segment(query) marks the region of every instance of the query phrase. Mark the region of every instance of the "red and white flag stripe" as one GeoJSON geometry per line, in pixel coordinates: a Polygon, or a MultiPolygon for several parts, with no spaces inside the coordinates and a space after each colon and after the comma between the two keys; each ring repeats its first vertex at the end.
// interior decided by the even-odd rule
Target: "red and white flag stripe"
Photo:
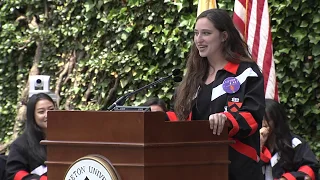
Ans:
{"type": "Polygon", "coordinates": [[[252,56],[257,62],[263,73],[264,77],[265,97],[273,99],[278,100],[278,92],[276,79],[274,59],[273,54],[272,39],[270,27],[269,17],[268,4],[267,0],[235,0],[233,19],[234,23],[243,37],[247,43],[252,56]]]}

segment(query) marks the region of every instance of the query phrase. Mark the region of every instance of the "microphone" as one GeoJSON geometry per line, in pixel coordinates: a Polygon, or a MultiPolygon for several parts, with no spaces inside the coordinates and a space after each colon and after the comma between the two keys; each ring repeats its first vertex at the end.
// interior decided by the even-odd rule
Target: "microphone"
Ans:
{"type": "Polygon", "coordinates": [[[136,90],[132,92],[126,94],[122,96],[118,99],[111,105],[106,109],[110,111],[111,111],[117,106],[122,106],[128,98],[135,94],[136,94],[141,91],[147,88],[155,85],[159,83],[163,82],[172,77],[175,82],[179,82],[183,79],[180,76],[182,73],[180,69],[174,69],[171,74],[165,77],[162,77],[156,81],[151,83],[136,90]]]}

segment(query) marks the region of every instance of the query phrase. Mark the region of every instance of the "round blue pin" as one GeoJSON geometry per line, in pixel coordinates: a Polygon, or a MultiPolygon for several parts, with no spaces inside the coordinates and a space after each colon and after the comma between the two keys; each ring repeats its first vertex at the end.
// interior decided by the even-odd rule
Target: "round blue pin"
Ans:
{"type": "Polygon", "coordinates": [[[239,80],[234,77],[230,77],[226,78],[223,82],[222,87],[223,85],[223,90],[227,93],[232,94],[236,92],[240,89],[240,84],[239,80]]]}

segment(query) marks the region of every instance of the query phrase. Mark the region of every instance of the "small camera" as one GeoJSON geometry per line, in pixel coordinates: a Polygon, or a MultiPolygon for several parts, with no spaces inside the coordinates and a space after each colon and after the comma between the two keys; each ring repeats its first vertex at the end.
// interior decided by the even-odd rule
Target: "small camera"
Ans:
{"type": "Polygon", "coordinates": [[[32,94],[36,94],[41,92],[46,93],[50,92],[49,86],[50,84],[50,76],[46,75],[32,75],[34,76],[30,76],[29,81],[29,98],[32,94]]]}
{"type": "Polygon", "coordinates": [[[56,96],[56,95],[50,91],[50,76],[46,75],[33,75],[29,77],[29,96],[30,98],[33,94],[44,93],[48,94],[55,102],[56,96]]]}
{"type": "Polygon", "coordinates": [[[43,83],[44,82],[40,79],[37,79],[35,83],[35,90],[44,90],[43,83]]]}

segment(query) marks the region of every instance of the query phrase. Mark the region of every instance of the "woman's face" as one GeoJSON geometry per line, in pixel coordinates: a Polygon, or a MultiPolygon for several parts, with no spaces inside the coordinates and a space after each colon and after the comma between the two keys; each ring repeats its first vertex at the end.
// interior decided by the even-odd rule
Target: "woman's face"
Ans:
{"type": "Polygon", "coordinates": [[[160,111],[164,112],[164,110],[158,105],[151,105],[150,107],[152,112],[156,112],[160,111]]]}
{"type": "Polygon", "coordinates": [[[40,100],[36,103],[34,115],[36,123],[40,128],[45,129],[47,128],[47,112],[50,110],[54,110],[54,104],[50,101],[45,99],[41,99],[43,100],[40,100]]]}
{"type": "Polygon", "coordinates": [[[224,35],[220,31],[215,28],[211,21],[206,18],[200,18],[196,23],[194,31],[194,41],[201,57],[207,57],[216,54],[217,52],[221,52],[221,45],[224,40],[222,36],[224,35]]]}
{"type": "Polygon", "coordinates": [[[270,128],[269,127],[269,126],[266,120],[264,118],[262,122],[262,127],[270,128]]]}
{"type": "Polygon", "coordinates": [[[271,133],[273,129],[274,125],[273,126],[273,121],[271,120],[268,121],[264,118],[262,122],[262,127],[264,127],[268,128],[269,132],[271,133]]]}

